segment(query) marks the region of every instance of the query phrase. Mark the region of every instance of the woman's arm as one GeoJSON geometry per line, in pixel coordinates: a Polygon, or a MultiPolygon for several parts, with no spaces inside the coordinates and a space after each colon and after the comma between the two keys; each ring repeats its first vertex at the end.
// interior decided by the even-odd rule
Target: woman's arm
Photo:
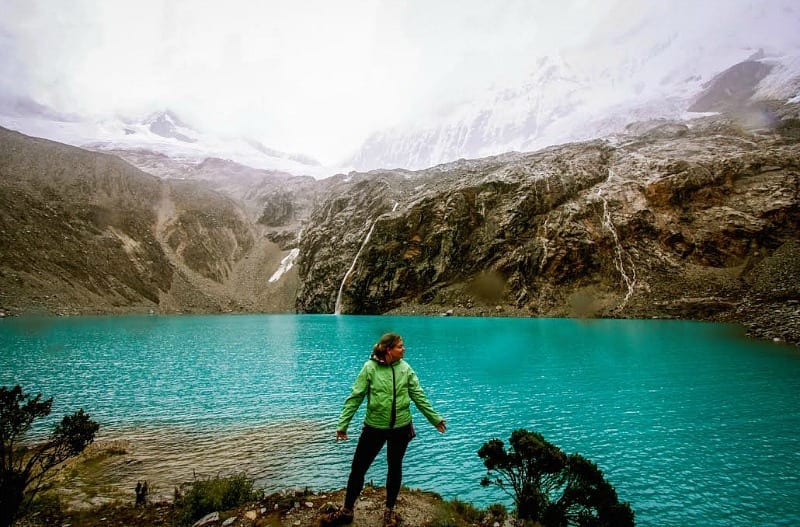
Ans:
{"type": "Polygon", "coordinates": [[[347,439],[346,431],[355,413],[361,404],[369,389],[370,367],[369,360],[362,368],[357,377],[352,387],[350,395],[346,399],[337,424],[337,438],[342,439],[347,439]]]}
{"type": "Polygon", "coordinates": [[[444,433],[445,428],[445,420],[436,412],[427,398],[420,384],[417,376],[413,369],[409,368],[409,374],[408,389],[410,397],[420,411],[432,425],[434,425],[440,432],[444,433]]]}

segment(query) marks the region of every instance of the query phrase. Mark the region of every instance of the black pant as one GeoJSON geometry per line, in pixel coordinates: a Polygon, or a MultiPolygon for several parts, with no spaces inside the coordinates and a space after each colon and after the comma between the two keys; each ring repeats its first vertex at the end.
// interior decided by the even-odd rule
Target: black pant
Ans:
{"type": "Polygon", "coordinates": [[[414,434],[412,424],[390,430],[383,430],[364,425],[362,432],[355,451],[347,486],[346,496],[344,506],[352,510],[358,496],[362,491],[366,472],[385,443],[387,443],[387,459],[388,469],[386,483],[386,508],[393,508],[401,486],[402,478],[402,462],[408,445],[414,434]]]}

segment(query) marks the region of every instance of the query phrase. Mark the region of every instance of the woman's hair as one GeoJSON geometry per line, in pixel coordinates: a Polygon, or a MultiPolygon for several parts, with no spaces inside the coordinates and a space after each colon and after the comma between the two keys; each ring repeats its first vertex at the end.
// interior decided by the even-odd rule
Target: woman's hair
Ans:
{"type": "Polygon", "coordinates": [[[401,336],[397,334],[393,333],[385,333],[380,339],[373,347],[373,354],[380,359],[384,358],[388,350],[394,347],[401,340],[401,336]]]}

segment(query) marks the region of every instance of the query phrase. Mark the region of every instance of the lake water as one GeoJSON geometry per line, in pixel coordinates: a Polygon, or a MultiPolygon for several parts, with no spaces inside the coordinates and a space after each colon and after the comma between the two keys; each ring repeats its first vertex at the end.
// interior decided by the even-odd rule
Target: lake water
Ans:
{"type": "MultiPolygon", "coordinates": [[[[734,326],[674,321],[380,317],[317,315],[237,315],[229,316],[162,316],[7,319],[0,321],[0,385],[21,384],[26,391],[55,397],[54,418],[83,407],[102,426],[99,438],[132,440],[134,462],[119,468],[118,485],[147,478],[163,490],[194,476],[245,471],[269,491],[297,486],[327,489],[344,487],[364,408],[355,416],[349,442],[333,441],[338,412],[360,367],[380,334],[391,330],[405,336],[407,361],[415,368],[432,403],[448,421],[448,432],[442,437],[416,412],[417,435],[406,457],[404,484],[483,505],[508,499],[496,490],[479,486],[485,471],[476,453],[484,442],[496,436],[506,441],[515,428],[534,429],[567,452],[577,452],[596,462],[623,500],[631,502],[639,525],[800,525],[800,354],[796,348],[745,339],[734,326]]],[[[386,464],[380,459],[366,477],[382,486],[386,464]]]]}

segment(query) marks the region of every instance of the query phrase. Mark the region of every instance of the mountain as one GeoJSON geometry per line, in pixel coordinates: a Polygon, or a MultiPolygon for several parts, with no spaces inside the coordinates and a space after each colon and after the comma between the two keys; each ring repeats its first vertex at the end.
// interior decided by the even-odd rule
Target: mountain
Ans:
{"type": "Polygon", "coordinates": [[[546,146],[584,140],[620,132],[630,123],[652,119],[680,119],[693,117],[690,112],[712,112],[750,105],[762,100],[787,98],[800,93],[800,54],[789,56],[767,56],[762,52],[744,61],[710,73],[687,67],[684,72],[664,72],[648,78],[653,72],[646,65],[657,56],[610,71],[605,70],[590,76],[584,64],[565,56],[545,57],[539,60],[534,70],[521,85],[489,90],[481,97],[450,107],[446,113],[372,134],[349,163],[360,170],[395,167],[419,169],[461,158],[478,158],[509,151],[533,151],[546,146]],[[713,104],[709,101],[726,99],[726,104],[713,104]]]}
{"type": "MultiPolygon", "coordinates": [[[[732,109],[732,105],[747,106],[766,100],[785,100],[800,95],[800,5],[790,0],[751,2],[694,2],[682,1],[647,4],[620,2],[574,36],[575,43],[555,49],[546,42],[531,47],[528,55],[518,55],[515,67],[518,77],[505,71],[506,78],[485,79],[486,89],[463,93],[459,81],[445,82],[445,104],[423,106],[400,124],[373,132],[348,162],[358,170],[390,168],[420,169],[464,158],[474,159],[510,151],[531,152],[547,146],[591,139],[623,131],[628,124],[653,119],[687,119],[701,113],[732,109]],[[709,103],[723,96],[728,100],[723,106],[709,103]]],[[[473,76],[479,79],[483,71],[475,70],[473,76]]]]}
{"type": "Polygon", "coordinates": [[[25,134],[98,151],[133,152],[149,152],[155,155],[162,155],[184,164],[198,164],[209,158],[226,159],[255,168],[319,177],[329,175],[330,169],[323,168],[318,161],[308,155],[287,153],[268,148],[255,139],[243,137],[230,137],[196,130],[182,120],[175,112],[168,110],[156,112],[138,120],[116,117],[99,120],[75,115],[62,115],[28,99],[0,100],[0,126],[15,130],[25,134]]]}
{"type": "MultiPolygon", "coordinates": [[[[154,114],[147,118],[144,123],[152,133],[165,138],[173,138],[183,142],[192,143],[198,142],[196,138],[189,135],[197,135],[171,111],[166,111],[154,114]]],[[[129,128],[125,130],[129,135],[136,134],[133,129],[129,128]]]]}
{"type": "Polygon", "coordinates": [[[178,159],[149,150],[108,149],[104,151],[115,155],[144,171],[164,179],[194,181],[237,200],[249,216],[261,224],[275,229],[295,225],[305,219],[320,198],[325,185],[317,185],[312,176],[297,176],[282,171],[259,169],[237,163],[228,159],[206,158],[201,161],[178,159]]]}
{"type": "MultiPolygon", "coordinates": [[[[162,177],[151,175],[112,155],[88,151],[0,129],[0,311],[18,313],[292,311],[314,313],[409,313],[482,315],[686,318],[744,323],[750,334],[800,343],[800,163],[800,102],[771,100],[752,107],[762,119],[743,119],[739,109],[686,121],[661,119],[633,123],[620,133],[604,138],[439,165],[421,171],[381,170],[343,174],[320,180],[269,172],[213,158],[189,167],[164,156],[158,163],[150,152],[141,157],[162,177]]],[[[705,87],[712,105],[737,96],[737,90],[719,91],[713,81],[705,87]]]]}
{"type": "Polygon", "coordinates": [[[292,310],[296,285],[295,272],[287,269],[283,281],[272,283],[267,280],[279,267],[285,252],[265,236],[263,226],[252,221],[240,202],[208,187],[201,181],[162,179],[141,171],[116,156],[93,152],[0,128],[0,312],[80,314],[84,313],[270,311],[292,310]]]}

